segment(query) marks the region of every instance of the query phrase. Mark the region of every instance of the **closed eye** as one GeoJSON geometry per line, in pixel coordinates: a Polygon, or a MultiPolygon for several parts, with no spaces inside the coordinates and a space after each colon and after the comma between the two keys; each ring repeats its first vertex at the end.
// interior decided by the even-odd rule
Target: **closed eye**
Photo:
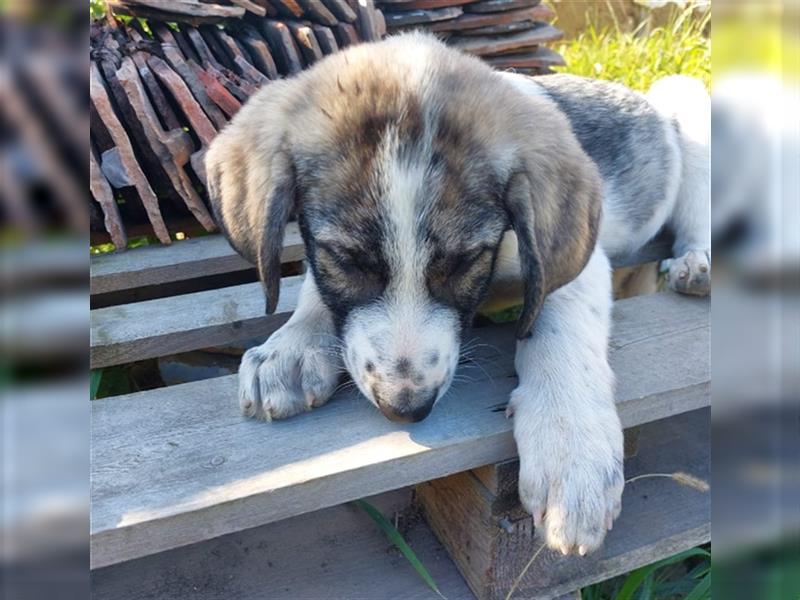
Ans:
{"type": "Polygon", "coordinates": [[[454,276],[465,274],[478,264],[491,257],[492,249],[485,247],[481,247],[459,255],[458,257],[447,262],[453,265],[451,273],[454,276]]]}
{"type": "Polygon", "coordinates": [[[328,263],[336,266],[341,270],[349,272],[356,271],[369,272],[377,269],[378,266],[370,263],[366,258],[363,252],[348,248],[332,246],[326,243],[317,243],[317,255],[328,263]]]}

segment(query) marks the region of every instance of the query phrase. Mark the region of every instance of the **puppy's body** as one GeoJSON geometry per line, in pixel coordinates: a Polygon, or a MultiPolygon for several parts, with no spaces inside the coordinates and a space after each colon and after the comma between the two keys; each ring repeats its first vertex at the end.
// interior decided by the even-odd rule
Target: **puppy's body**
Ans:
{"type": "MultiPolygon", "coordinates": [[[[276,304],[283,227],[293,206],[298,210],[310,267],[295,315],[265,343],[245,353],[240,372],[240,401],[245,415],[279,419],[323,404],[332,394],[343,366],[366,397],[390,419],[407,422],[423,419],[449,387],[458,361],[461,336],[493,284],[518,284],[525,305],[518,326],[517,370],[520,382],[508,405],[520,454],[520,497],[553,548],[584,553],[597,547],[619,511],[622,488],[622,432],[613,401],[613,377],[606,358],[611,303],[609,265],[603,247],[615,254],[634,250],[672,219],[677,235],[676,247],[708,252],[694,224],[681,219],[679,190],[685,187],[686,154],[671,119],[628,91],[600,89],[567,77],[537,80],[502,74],[425,36],[410,35],[352,48],[328,58],[295,79],[269,85],[249,102],[208,150],[207,168],[214,207],[233,246],[258,265],[270,311],[276,304]],[[600,245],[595,244],[601,225],[601,191],[607,196],[600,245]],[[613,137],[606,152],[593,135],[613,137]],[[592,97],[593,109],[581,109],[581,94],[592,97]],[[638,144],[652,145],[640,154],[638,144]]],[[[689,268],[683,257],[677,269],[689,268]]]]}

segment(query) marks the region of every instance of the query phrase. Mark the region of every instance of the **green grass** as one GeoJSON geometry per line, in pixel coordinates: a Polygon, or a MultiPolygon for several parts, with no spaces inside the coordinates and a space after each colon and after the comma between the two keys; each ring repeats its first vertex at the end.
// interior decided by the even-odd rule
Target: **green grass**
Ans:
{"type": "Polygon", "coordinates": [[[697,77],[709,88],[711,75],[711,45],[707,34],[710,12],[695,12],[689,7],[682,10],[675,10],[667,24],[661,27],[652,27],[649,21],[645,20],[632,32],[623,31],[618,22],[613,26],[598,29],[591,25],[576,38],[557,47],[568,66],[555,69],[561,72],[614,81],[640,91],[647,91],[655,81],[668,75],[680,74],[697,77]]]}

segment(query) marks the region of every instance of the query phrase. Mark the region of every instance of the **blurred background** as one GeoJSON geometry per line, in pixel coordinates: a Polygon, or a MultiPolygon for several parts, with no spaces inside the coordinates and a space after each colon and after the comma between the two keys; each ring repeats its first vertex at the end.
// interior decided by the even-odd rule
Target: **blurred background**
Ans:
{"type": "MultiPolygon", "coordinates": [[[[712,222],[714,242],[713,344],[713,524],[714,590],[719,598],[800,598],[800,192],[798,165],[800,86],[800,5],[796,2],[714,1],[712,19],[708,3],[555,0],[541,13],[556,31],[539,31],[517,54],[516,70],[538,72],[560,71],[614,80],[644,92],[656,78],[676,72],[699,76],[712,90],[712,222]]],[[[105,154],[104,139],[90,139],[89,73],[91,36],[107,25],[103,2],[0,1],[0,222],[2,357],[0,364],[0,429],[2,437],[2,493],[0,505],[0,598],[75,598],[88,596],[88,552],[87,548],[89,399],[98,393],[99,377],[88,375],[88,255],[204,234],[205,229],[182,195],[173,188],[155,191],[166,225],[159,233],[132,182],[114,178],[115,154],[105,154]],[[89,170],[86,157],[107,161],[100,175],[89,170]]],[[[102,385],[128,391],[154,386],[152,372],[111,374],[102,385]]],[[[355,27],[353,42],[405,27],[386,11],[371,30],[355,27]]],[[[188,158],[190,185],[202,199],[202,173],[191,172],[196,162],[188,158]]],[[[146,22],[134,21],[127,30],[146,31],[146,22]]],[[[195,130],[189,130],[190,144],[202,148],[195,130]]],[[[145,149],[135,148],[147,171],[145,149]]]]}

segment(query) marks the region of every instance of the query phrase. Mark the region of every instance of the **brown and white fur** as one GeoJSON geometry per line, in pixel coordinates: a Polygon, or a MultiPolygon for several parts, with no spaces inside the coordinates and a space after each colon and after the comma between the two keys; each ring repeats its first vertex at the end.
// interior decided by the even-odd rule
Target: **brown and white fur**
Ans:
{"type": "MultiPolygon", "coordinates": [[[[524,306],[518,325],[516,365],[520,383],[508,403],[520,456],[520,497],[553,548],[583,554],[598,547],[619,512],[623,486],[621,425],[614,404],[614,378],[606,358],[611,308],[610,263],[597,237],[604,231],[623,231],[627,216],[612,205],[601,218],[602,197],[612,192],[572,131],[569,119],[548,94],[495,72],[481,62],[452,50],[430,37],[414,34],[349,48],[291,79],[271,84],[253,97],[212,144],[206,160],[209,187],[216,215],[233,246],[258,266],[270,313],[277,303],[283,230],[292,210],[298,213],[309,264],[296,312],[277,333],[244,355],[240,371],[240,406],[246,417],[285,418],[323,404],[332,396],[343,366],[365,397],[390,419],[409,423],[425,418],[450,385],[457,366],[463,333],[494,283],[519,282],[524,306]]],[[[659,212],[665,222],[672,209],[659,212]]]]}

